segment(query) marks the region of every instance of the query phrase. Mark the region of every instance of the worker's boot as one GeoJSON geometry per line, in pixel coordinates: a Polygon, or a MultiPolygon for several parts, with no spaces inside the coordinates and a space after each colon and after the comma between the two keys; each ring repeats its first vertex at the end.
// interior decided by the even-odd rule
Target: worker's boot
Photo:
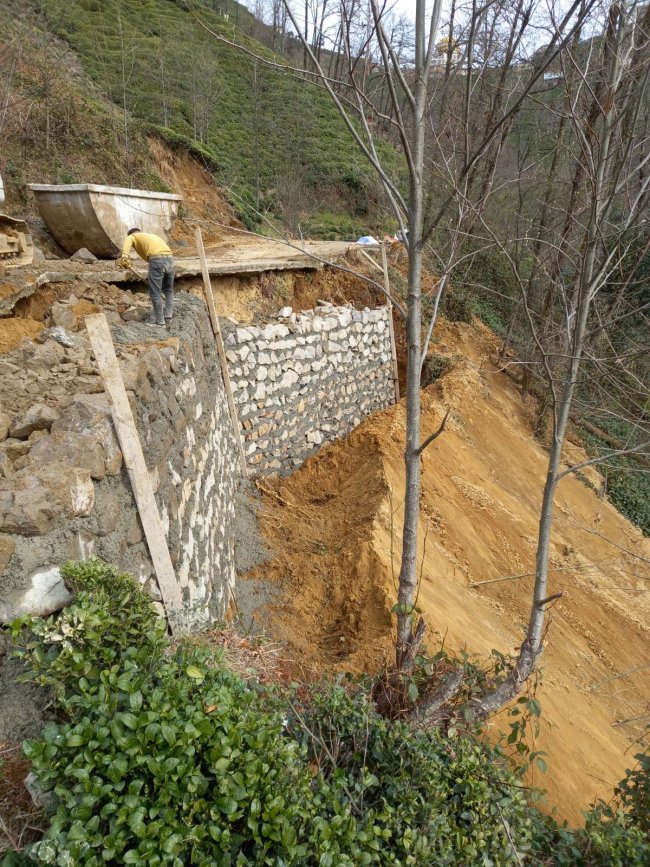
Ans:
{"type": "Polygon", "coordinates": [[[165,326],[167,331],[171,331],[171,326],[172,318],[170,317],[165,317],[165,326]]]}

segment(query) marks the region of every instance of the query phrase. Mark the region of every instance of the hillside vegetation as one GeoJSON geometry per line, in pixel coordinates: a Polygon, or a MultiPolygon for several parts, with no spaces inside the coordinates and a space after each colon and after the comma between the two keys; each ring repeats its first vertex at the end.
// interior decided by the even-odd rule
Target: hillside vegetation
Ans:
{"type": "MultiPolygon", "coordinates": [[[[102,0],[28,0],[21,12],[24,33],[40,48],[39,63],[56,71],[57,87],[42,75],[34,79],[31,101],[41,110],[48,101],[68,118],[59,122],[68,153],[109,146],[122,165],[114,171],[113,182],[153,182],[142,169],[142,131],[156,129],[172,144],[188,146],[212,168],[242,218],[251,226],[264,223],[257,210],[313,235],[351,234],[369,229],[378,219],[379,191],[374,175],[363,159],[326,94],[281,69],[283,62],[237,26],[238,15],[250,27],[252,16],[236,4],[227,18],[206,5],[202,12],[206,25],[218,35],[241,44],[277,64],[274,69],[217,40],[179,3],[168,0],[146,0],[137,4],[102,0]],[[66,42],[95,86],[80,88],[75,98],[63,92],[80,80],[75,68],[67,81],[53,38],[66,42]],[[83,141],[84,118],[69,117],[71,105],[87,117],[100,134],[83,141]],[[111,110],[98,104],[98,92],[112,100],[111,110]]],[[[63,172],[59,166],[58,181],[87,180],[73,158],[63,172]]],[[[42,148],[44,131],[35,129],[24,144],[26,155],[32,146],[42,148]]],[[[386,161],[396,172],[400,164],[396,153],[387,145],[381,147],[386,161]]],[[[53,170],[61,162],[58,153],[53,158],[53,170]]]]}
{"type": "Polygon", "coordinates": [[[19,857],[9,853],[5,867],[33,864],[82,865],[184,865],[320,867],[446,867],[463,864],[514,865],[529,863],[594,867],[642,865],[650,853],[640,823],[645,802],[632,788],[622,789],[613,805],[598,804],[588,815],[585,831],[563,830],[528,805],[515,768],[500,751],[481,744],[472,732],[412,731],[405,722],[390,723],[378,715],[360,685],[274,689],[229,670],[221,654],[194,641],[171,649],[146,597],[135,580],[95,561],[65,569],[77,592],[74,603],[58,617],[32,620],[20,640],[32,679],[51,688],[57,718],[46,727],[41,738],[24,745],[41,786],[52,793],[52,817],[44,837],[19,857]]]}

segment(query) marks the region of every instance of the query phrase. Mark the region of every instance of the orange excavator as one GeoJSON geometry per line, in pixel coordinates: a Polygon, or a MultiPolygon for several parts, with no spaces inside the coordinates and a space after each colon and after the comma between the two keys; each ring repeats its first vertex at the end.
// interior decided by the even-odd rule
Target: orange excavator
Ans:
{"type": "MultiPolygon", "coordinates": [[[[7,268],[18,267],[30,264],[33,259],[33,241],[26,222],[8,216],[0,213],[0,268],[7,268]]],[[[5,200],[3,180],[0,175],[0,204],[5,200]]]]}

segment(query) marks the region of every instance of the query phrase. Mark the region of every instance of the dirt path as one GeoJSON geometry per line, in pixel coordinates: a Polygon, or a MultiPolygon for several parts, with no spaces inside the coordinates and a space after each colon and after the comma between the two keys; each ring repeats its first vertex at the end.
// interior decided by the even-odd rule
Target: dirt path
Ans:
{"type": "MultiPolygon", "coordinates": [[[[424,394],[423,431],[434,430],[448,406],[454,413],[446,433],[424,454],[420,561],[423,573],[419,601],[430,627],[430,646],[435,651],[445,635],[447,646],[485,655],[493,648],[513,654],[523,634],[532,579],[528,577],[471,587],[474,583],[533,571],[537,518],[546,464],[545,452],[531,436],[530,413],[507,378],[496,372],[488,360],[494,336],[481,326],[443,325],[437,351],[453,359],[453,368],[424,394]]],[[[565,592],[552,611],[541,693],[543,727],[537,748],[547,751],[549,772],[531,781],[548,789],[550,803],[566,818],[579,822],[581,810],[595,797],[606,797],[631,761],[624,753],[640,730],[637,724],[623,722],[646,711],[650,690],[650,668],[619,679],[618,674],[649,662],[650,639],[650,541],[581,481],[570,476],[561,483],[558,494],[549,592],[565,592]]],[[[282,585],[286,595],[273,610],[276,633],[287,640],[297,657],[320,670],[373,670],[391,652],[394,579],[399,567],[403,489],[403,404],[373,416],[344,441],[327,446],[292,477],[268,483],[260,518],[269,547],[279,554],[254,574],[282,585]]],[[[569,444],[566,457],[573,463],[580,450],[569,444]]]]}

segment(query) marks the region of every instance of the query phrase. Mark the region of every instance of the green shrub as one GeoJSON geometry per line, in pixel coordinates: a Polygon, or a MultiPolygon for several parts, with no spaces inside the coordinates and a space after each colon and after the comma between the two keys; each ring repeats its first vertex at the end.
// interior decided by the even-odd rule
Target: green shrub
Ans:
{"type": "Polygon", "coordinates": [[[414,730],[404,722],[391,722],[378,716],[363,690],[352,694],[340,685],[313,694],[303,716],[292,724],[292,730],[307,748],[320,769],[329,796],[322,799],[320,820],[333,821],[335,805],[347,802],[355,808],[357,856],[354,848],[336,850],[332,865],[384,864],[389,865],[509,865],[518,863],[511,838],[521,856],[530,847],[530,822],[522,785],[491,749],[470,737],[450,736],[437,729],[414,730]]]}
{"type": "Polygon", "coordinates": [[[650,833],[650,753],[647,747],[645,753],[634,755],[638,765],[627,771],[625,777],[615,789],[615,796],[622,809],[627,813],[634,822],[646,835],[650,833]]]}
{"type": "Polygon", "coordinates": [[[81,563],[64,565],[61,571],[66,582],[75,593],[74,602],[59,614],[44,619],[34,618],[18,621],[14,626],[14,634],[22,645],[17,654],[27,658],[33,680],[42,685],[52,687],[61,705],[66,711],[74,712],[75,705],[84,706],[87,697],[97,693],[101,673],[115,666],[120,667],[125,656],[133,657],[146,669],[155,667],[164,653],[166,626],[156,615],[148,598],[133,578],[98,560],[92,560],[81,563]]]}
{"type": "Polygon", "coordinates": [[[635,813],[646,809],[647,779],[631,774],[621,788],[619,811],[601,805],[588,816],[586,829],[575,833],[527,807],[522,784],[500,752],[454,730],[414,730],[405,723],[380,717],[363,684],[336,683],[285,695],[229,672],[214,651],[193,644],[170,645],[147,597],[133,579],[97,561],[64,567],[64,574],[76,592],[73,603],[59,615],[26,621],[14,629],[33,678],[55,690],[57,717],[39,738],[23,745],[40,785],[52,798],[51,824],[44,838],[21,855],[7,854],[4,867],[33,863],[59,865],[185,865],[307,867],[442,867],[456,865],[512,865],[533,854],[539,864],[638,865],[649,863],[647,838],[635,822],[635,813]]]}
{"type": "Polygon", "coordinates": [[[650,862],[650,843],[647,836],[635,823],[633,818],[621,810],[617,810],[600,803],[585,814],[585,828],[577,830],[567,829],[566,824],[560,827],[553,819],[539,813],[535,816],[533,863],[547,867],[646,867],[650,862]]]}
{"type": "Polygon", "coordinates": [[[422,387],[426,387],[432,384],[450,369],[451,363],[450,359],[432,352],[427,357],[424,364],[422,372],[421,383],[422,387]]]}

